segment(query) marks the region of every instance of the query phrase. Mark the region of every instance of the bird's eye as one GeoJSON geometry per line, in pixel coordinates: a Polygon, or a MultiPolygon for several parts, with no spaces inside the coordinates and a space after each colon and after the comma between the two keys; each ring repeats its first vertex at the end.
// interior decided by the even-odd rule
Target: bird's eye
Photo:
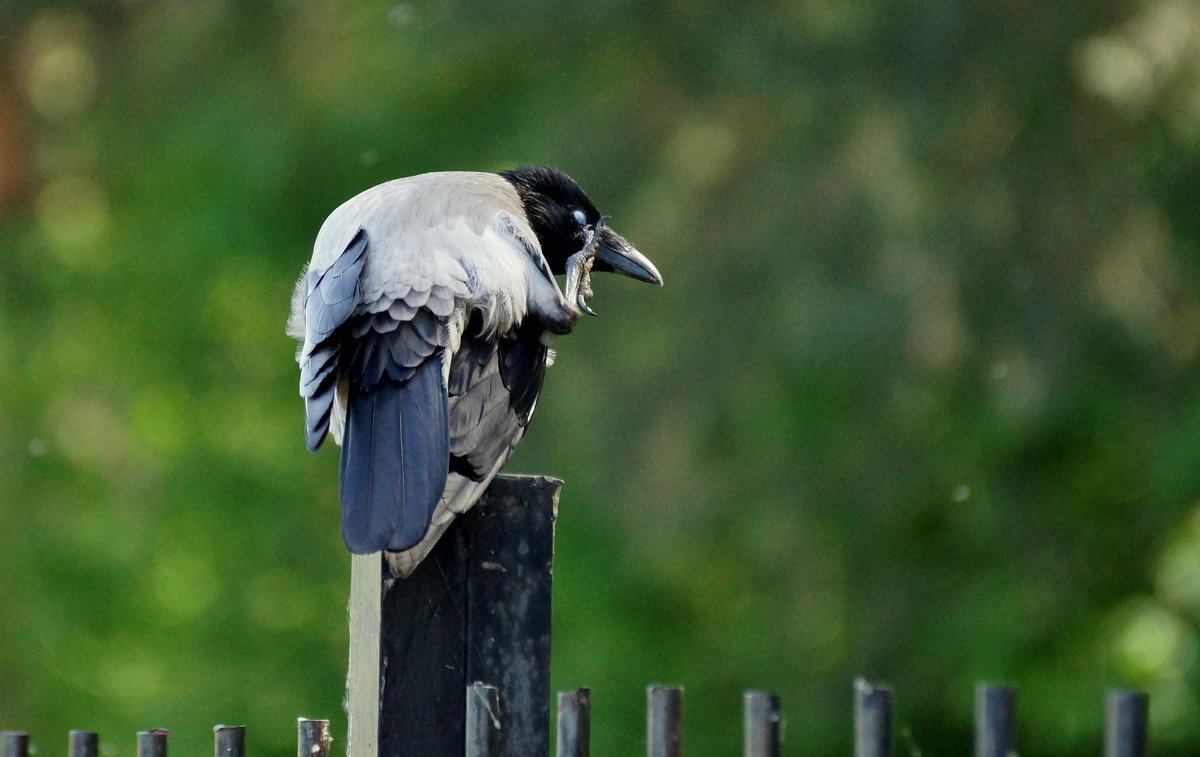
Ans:
{"type": "Polygon", "coordinates": [[[582,225],[586,225],[587,219],[585,213],[579,209],[575,209],[572,214],[573,217],[578,224],[582,225]]]}

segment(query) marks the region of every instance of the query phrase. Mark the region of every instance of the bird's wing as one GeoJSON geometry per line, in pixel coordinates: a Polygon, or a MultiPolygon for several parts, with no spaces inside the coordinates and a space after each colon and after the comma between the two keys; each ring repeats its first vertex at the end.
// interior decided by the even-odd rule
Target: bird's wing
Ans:
{"type": "Polygon", "coordinates": [[[450,402],[449,428],[450,438],[450,469],[476,481],[488,474],[497,461],[506,458],[532,415],[545,375],[547,349],[539,340],[544,329],[533,319],[528,319],[505,335],[489,339],[478,335],[472,324],[468,324],[451,364],[448,387],[450,402]]]}
{"type": "Polygon", "coordinates": [[[331,429],[342,446],[340,482],[344,541],[353,553],[409,548],[424,535],[446,483],[449,454],[446,381],[457,300],[468,293],[462,267],[437,262],[436,253],[418,248],[392,253],[388,298],[365,299],[373,284],[369,262],[381,247],[368,228],[350,226],[352,237],[338,256],[317,254],[300,284],[305,294],[294,303],[293,329],[302,331],[304,342],[297,357],[301,367],[300,392],[306,402],[306,441],[314,451],[331,429]]]}
{"type": "Polygon", "coordinates": [[[289,331],[294,336],[304,340],[297,357],[301,369],[300,392],[305,401],[306,441],[309,451],[315,451],[323,441],[328,430],[332,407],[337,391],[340,338],[334,335],[350,317],[359,303],[361,290],[360,278],[366,259],[367,239],[365,234],[360,228],[336,259],[323,269],[310,266],[297,285],[289,331]]]}
{"type": "MultiPolygon", "coordinates": [[[[343,327],[341,370],[346,379],[344,435],[340,474],[343,536],[350,551],[360,553],[409,549],[424,537],[446,485],[450,453],[447,380],[455,338],[462,328],[463,310],[458,304],[470,295],[465,269],[455,261],[453,243],[431,247],[411,235],[403,247],[388,243],[396,239],[380,229],[379,253],[391,263],[372,272],[373,232],[368,227],[369,248],[363,299],[343,327]]],[[[475,236],[466,224],[455,224],[460,234],[475,236]]]]}
{"type": "Polygon", "coordinates": [[[499,338],[485,338],[478,333],[478,317],[468,324],[451,364],[449,379],[449,407],[450,469],[442,496],[432,516],[429,533],[414,547],[388,557],[393,573],[406,577],[428,553],[455,517],[473,506],[522,438],[533,413],[545,374],[548,350],[541,342],[542,327],[531,319],[499,338]]]}
{"type": "Polygon", "coordinates": [[[351,332],[345,369],[349,384],[340,471],[343,538],[352,553],[407,549],[421,540],[444,488],[448,469],[447,396],[445,386],[445,364],[448,359],[449,333],[446,319],[421,306],[404,321],[385,311],[356,316],[347,324],[351,332]]]}

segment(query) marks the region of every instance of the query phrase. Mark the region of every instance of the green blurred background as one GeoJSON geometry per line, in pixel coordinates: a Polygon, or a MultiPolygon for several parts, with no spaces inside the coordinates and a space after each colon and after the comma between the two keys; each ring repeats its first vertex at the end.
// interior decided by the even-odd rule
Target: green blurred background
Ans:
{"type": "Polygon", "coordinates": [[[132,754],[135,729],[171,727],[174,754],[208,754],[213,723],[248,723],[251,755],[292,755],[295,716],[330,717],[342,745],[348,558],[339,540],[335,451],[306,454],[292,345],[282,333],[291,288],[323,218],[349,195],[392,177],[439,169],[499,170],[524,162],[547,162],[571,173],[667,278],[661,291],[614,277],[596,278],[595,318],[562,341],[532,428],[509,469],[563,477],[555,574],[554,687],[592,686],[595,754],[640,754],[645,684],[685,684],[685,748],[695,756],[738,753],[741,690],[760,686],[783,696],[789,754],[847,755],[851,736],[851,677],[860,673],[896,686],[899,754],[950,755],[969,751],[974,682],[1005,681],[1019,687],[1022,752],[1034,755],[1097,753],[1105,687],[1128,684],[1150,690],[1156,755],[1196,754],[1200,740],[1200,7],[1191,1],[710,0],[565,2],[32,1],[0,2],[0,727],[32,730],[42,756],[65,752],[67,728],[101,730],[108,754],[132,754]]]}

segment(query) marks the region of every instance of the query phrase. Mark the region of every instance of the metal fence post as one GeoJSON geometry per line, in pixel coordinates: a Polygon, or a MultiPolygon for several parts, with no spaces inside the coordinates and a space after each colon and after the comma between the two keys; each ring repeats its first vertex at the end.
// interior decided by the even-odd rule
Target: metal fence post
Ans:
{"type": "Polygon", "coordinates": [[[682,731],[682,701],[683,689],[679,687],[670,687],[659,685],[651,685],[647,690],[647,757],[679,757],[681,753],[682,731]]]}
{"type": "Polygon", "coordinates": [[[500,752],[500,697],[497,687],[477,682],[466,688],[465,757],[497,757],[500,752]]]}
{"type": "Polygon", "coordinates": [[[244,757],[245,749],[245,726],[218,725],[213,727],[214,735],[214,757],[244,757]]]}
{"type": "Polygon", "coordinates": [[[862,677],[854,680],[855,708],[855,757],[888,757],[891,752],[891,718],[892,694],[889,689],[875,686],[862,677]]]}
{"type": "Polygon", "coordinates": [[[98,753],[98,733],[80,730],[71,730],[69,733],[69,740],[68,749],[70,757],[97,757],[98,753]]]}
{"type": "Polygon", "coordinates": [[[297,721],[297,757],[328,757],[331,743],[331,738],[328,719],[309,719],[301,717],[297,721]]]}
{"type": "Polygon", "coordinates": [[[1115,689],[1108,692],[1106,699],[1106,710],[1104,740],[1104,757],[1142,757],[1146,754],[1148,741],[1148,718],[1149,698],[1146,693],[1132,690],[1115,689]]]}
{"type": "Polygon", "coordinates": [[[27,732],[19,731],[3,731],[0,735],[0,757],[27,757],[29,742],[29,737],[27,732]]]}
{"type": "Polygon", "coordinates": [[[743,750],[744,757],[778,757],[780,750],[780,734],[781,716],[778,696],[761,691],[751,690],[744,693],[743,718],[744,741],[743,750]]]}
{"type": "Polygon", "coordinates": [[[976,690],[975,729],[975,757],[1016,757],[1016,695],[1012,687],[980,683],[976,690]]]}
{"type": "Polygon", "coordinates": [[[559,692],[557,699],[557,724],[556,757],[589,757],[590,749],[590,689],[585,687],[566,692],[559,692]]]}
{"type": "Polygon", "coordinates": [[[167,757],[167,753],[169,733],[168,729],[153,729],[137,732],[137,757],[167,757]]]}

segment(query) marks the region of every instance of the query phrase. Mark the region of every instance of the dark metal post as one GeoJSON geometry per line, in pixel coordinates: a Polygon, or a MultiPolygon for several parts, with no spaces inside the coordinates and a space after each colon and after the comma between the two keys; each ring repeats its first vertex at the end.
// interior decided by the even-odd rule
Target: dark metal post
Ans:
{"type": "Polygon", "coordinates": [[[147,731],[141,731],[137,733],[137,757],[166,757],[169,733],[168,729],[152,729],[147,731]]]}
{"type": "Polygon", "coordinates": [[[27,757],[29,740],[28,733],[20,731],[3,731],[0,735],[0,757],[27,757]]]}
{"type": "Polygon", "coordinates": [[[297,748],[297,757],[328,757],[330,750],[331,739],[329,725],[329,721],[325,719],[309,719],[301,717],[297,722],[298,735],[297,748]]]}
{"type": "Polygon", "coordinates": [[[780,732],[781,716],[778,696],[761,691],[749,690],[744,693],[743,711],[744,725],[744,757],[778,757],[780,750],[780,732]]]}
{"type": "Polygon", "coordinates": [[[245,749],[245,726],[216,725],[214,729],[214,757],[244,757],[245,749]]]}
{"type": "Polygon", "coordinates": [[[465,757],[495,757],[499,755],[500,729],[500,705],[499,692],[496,687],[477,682],[466,688],[465,757]]]}
{"type": "Polygon", "coordinates": [[[860,677],[854,680],[855,706],[855,757],[888,757],[891,752],[891,719],[892,693],[889,689],[875,686],[864,678],[860,677]]]}
{"type": "Polygon", "coordinates": [[[569,692],[559,692],[557,699],[557,726],[556,757],[589,757],[590,749],[590,688],[582,687],[569,692]]]}
{"type": "Polygon", "coordinates": [[[1012,687],[980,683],[976,690],[975,729],[975,757],[1016,757],[1016,699],[1015,692],[1012,687]]]}
{"type": "Polygon", "coordinates": [[[98,753],[98,734],[93,732],[78,730],[71,730],[69,733],[69,757],[97,757],[98,753]]]}
{"type": "Polygon", "coordinates": [[[1108,692],[1106,700],[1106,711],[1104,745],[1104,757],[1143,757],[1147,753],[1149,701],[1148,696],[1145,692],[1117,689],[1108,692]]]}
{"type": "Polygon", "coordinates": [[[742,752],[745,757],[779,757],[779,727],[781,718],[779,712],[779,697],[765,691],[751,691],[744,692],[742,707],[742,719],[743,747],[742,752]]]}
{"type": "Polygon", "coordinates": [[[378,757],[460,757],[464,754],[465,688],[477,680],[498,686],[505,702],[499,717],[503,737],[498,754],[504,757],[536,757],[549,755],[549,681],[551,576],[554,525],[560,481],[542,476],[498,476],[473,509],[457,519],[411,576],[397,580],[383,567],[379,634],[381,687],[378,732],[378,757]]]}
{"type": "Polygon", "coordinates": [[[679,757],[681,753],[681,737],[682,729],[681,718],[683,689],[679,687],[670,687],[659,685],[650,685],[647,690],[647,757],[679,757]]]}

